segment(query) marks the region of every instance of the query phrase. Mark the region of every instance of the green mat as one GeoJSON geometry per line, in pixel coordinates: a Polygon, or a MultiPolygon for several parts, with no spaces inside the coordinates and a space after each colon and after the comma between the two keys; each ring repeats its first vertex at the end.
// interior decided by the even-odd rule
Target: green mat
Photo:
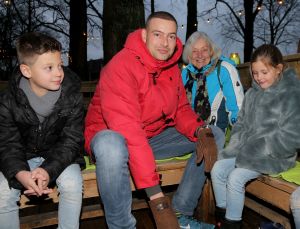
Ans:
{"type": "Polygon", "coordinates": [[[182,156],[167,158],[166,159],[154,160],[158,163],[165,162],[175,160],[185,160],[189,159],[192,155],[192,153],[188,153],[188,154],[182,156]]]}
{"type": "Polygon", "coordinates": [[[275,175],[271,175],[269,176],[276,177],[280,177],[285,180],[289,182],[296,183],[294,184],[300,185],[300,162],[296,161],[296,166],[288,170],[275,175]]]}
{"type": "MultiPolygon", "coordinates": [[[[157,163],[159,163],[175,160],[186,160],[190,158],[192,154],[193,153],[188,153],[188,154],[181,156],[175,157],[164,159],[156,160],[157,163]]],[[[95,164],[91,163],[89,157],[90,156],[84,156],[84,158],[86,165],[86,169],[84,170],[95,170],[96,167],[95,164]]]]}
{"type": "Polygon", "coordinates": [[[91,163],[90,160],[89,156],[84,156],[84,158],[86,166],[85,170],[95,170],[96,167],[95,164],[91,163]]]}

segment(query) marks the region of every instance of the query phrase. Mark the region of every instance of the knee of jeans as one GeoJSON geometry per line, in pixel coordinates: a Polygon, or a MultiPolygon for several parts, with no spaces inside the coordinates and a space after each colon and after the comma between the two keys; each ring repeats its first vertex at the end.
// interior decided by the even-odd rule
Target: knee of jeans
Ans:
{"type": "Polygon", "coordinates": [[[218,150],[220,150],[224,147],[225,141],[225,134],[219,127],[212,125],[210,125],[211,130],[214,135],[215,140],[218,150]]]}
{"type": "Polygon", "coordinates": [[[299,188],[291,194],[290,201],[290,205],[291,209],[296,209],[296,208],[300,209],[300,188],[299,188]]]}
{"type": "Polygon", "coordinates": [[[219,178],[221,174],[222,175],[224,170],[222,169],[220,169],[220,162],[218,161],[216,161],[210,173],[211,175],[212,180],[215,180],[218,176],[219,178]]]}
{"type": "Polygon", "coordinates": [[[243,179],[239,173],[235,169],[229,174],[227,182],[227,186],[229,190],[233,190],[238,192],[240,193],[244,192],[245,188],[245,183],[246,185],[247,180],[243,179]]]}
{"type": "Polygon", "coordinates": [[[126,142],[124,137],[120,134],[114,131],[110,130],[103,130],[105,131],[98,132],[94,137],[92,140],[91,144],[91,148],[95,157],[97,162],[97,158],[101,159],[105,158],[105,160],[114,161],[115,161],[125,156],[128,157],[128,152],[126,142]]]}
{"type": "Polygon", "coordinates": [[[59,176],[56,181],[56,183],[58,187],[59,192],[67,192],[82,193],[83,187],[83,179],[82,177],[80,168],[78,164],[72,164],[66,168],[59,176]]]}
{"type": "Polygon", "coordinates": [[[0,182],[0,194],[1,192],[0,199],[0,213],[4,213],[13,211],[19,209],[17,202],[19,201],[20,197],[20,191],[15,189],[10,189],[7,184],[7,186],[4,185],[3,182],[0,182]]]}
{"type": "Polygon", "coordinates": [[[82,193],[83,191],[83,182],[81,177],[66,177],[65,179],[61,179],[58,183],[57,181],[58,189],[58,191],[61,193],[82,193]]]}

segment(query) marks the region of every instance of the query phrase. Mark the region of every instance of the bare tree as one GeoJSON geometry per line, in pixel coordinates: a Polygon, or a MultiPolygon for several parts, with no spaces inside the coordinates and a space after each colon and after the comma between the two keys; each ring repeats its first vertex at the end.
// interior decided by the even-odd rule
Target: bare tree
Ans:
{"type": "MultiPolygon", "coordinates": [[[[1,44],[0,53],[1,62],[0,66],[1,72],[11,72],[14,66],[13,67],[13,62],[14,50],[12,44],[13,37],[13,32],[12,23],[10,19],[12,18],[11,6],[11,2],[6,2],[6,4],[2,3],[1,4],[3,7],[0,12],[0,16],[1,22],[0,31],[2,35],[0,37],[0,46],[1,44]]],[[[6,73],[5,78],[8,78],[8,75],[6,73]]]]}
{"type": "Polygon", "coordinates": [[[145,20],[144,5],[143,0],[124,0],[120,1],[116,0],[104,0],[103,11],[103,38],[104,60],[107,63],[123,46],[125,41],[128,34],[136,29],[144,26],[145,20]]]}
{"type": "Polygon", "coordinates": [[[155,11],[155,1],[153,0],[151,0],[151,13],[154,13],[155,11]]]}
{"type": "Polygon", "coordinates": [[[39,19],[44,18],[44,15],[36,9],[36,3],[32,0],[8,0],[0,2],[0,10],[2,18],[0,25],[1,30],[2,34],[1,39],[1,52],[5,55],[0,56],[0,66],[3,71],[6,72],[4,78],[1,75],[1,77],[6,80],[15,67],[17,63],[16,60],[16,54],[14,46],[14,42],[19,35],[25,32],[33,31],[40,27],[39,19]]]}
{"type": "Polygon", "coordinates": [[[94,34],[94,31],[99,32],[103,31],[102,30],[102,24],[103,16],[101,12],[98,10],[103,7],[99,4],[99,0],[87,0],[87,15],[88,27],[88,31],[90,34],[94,34]]]}
{"type": "Polygon", "coordinates": [[[244,43],[244,62],[249,61],[252,51],[254,47],[254,40],[253,36],[254,30],[254,25],[255,19],[260,9],[261,3],[262,5],[263,0],[244,0],[242,4],[238,1],[235,0],[231,2],[223,0],[215,0],[215,5],[210,9],[202,13],[201,15],[204,15],[212,13],[215,11],[216,13],[215,18],[221,23],[222,29],[222,35],[229,40],[237,42],[244,43]],[[222,13],[218,12],[218,7],[217,9],[218,4],[223,4],[228,8],[229,12],[222,13]],[[244,7],[241,9],[241,5],[244,7]]]}
{"type": "Polygon", "coordinates": [[[71,67],[82,77],[86,76],[87,43],[86,42],[88,33],[92,38],[94,32],[100,33],[102,28],[101,26],[102,14],[98,11],[99,7],[99,0],[87,0],[88,6],[85,0],[76,1],[76,3],[72,0],[7,0],[5,1],[0,1],[0,30],[3,34],[0,38],[0,68],[4,71],[11,72],[16,62],[15,57],[14,43],[15,39],[25,32],[36,31],[45,32],[54,36],[58,39],[63,42],[64,53],[70,53],[71,67]]]}
{"type": "Polygon", "coordinates": [[[186,37],[186,41],[192,33],[196,31],[197,31],[197,26],[198,22],[197,19],[197,0],[188,0],[187,3],[187,24],[186,37]]]}
{"type": "Polygon", "coordinates": [[[299,12],[300,8],[300,4],[299,0],[289,0],[285,1],[280,4],[271,0],[265,0],[262,5],[262,10],[258,16],[254,36],[257,43],[268,43],[285,47],[295,43],[299,39],[300,31],[299,27],[300,21],[300,16],[299,12]]]}
{"type": "Polygon", "coordinates": [[[294,16],[300,11],[299,0],[287,0],[283,1],[265,0],[235,0],[231,1],[219,0],[215,0],[214,6],[210,9],[200,14],[200,16],[214,13],[217,20],[221,23],[222,29],[222,35],[229,40],[239,42],[244,44],[244,62],[249,61],[253,50],[255,46],[264,43],[272,43],[277,45],[285,43],[286,44],[290,43],[295,39],[295,35],[299,37],[299,16],[294,16]],[[224,13],[218,12],[218,4],[223,4],[229,10],[224,13]]]}
{"type": "Polygon", "coordinates": [[[70,68],[76,72],[83,80],[88,80],[87,65],[87,13],[86,0],[70,0],[70,28],[69,32],[70,36],[70,41],[69,58],[70,56],[69,64],[70,68]]]}

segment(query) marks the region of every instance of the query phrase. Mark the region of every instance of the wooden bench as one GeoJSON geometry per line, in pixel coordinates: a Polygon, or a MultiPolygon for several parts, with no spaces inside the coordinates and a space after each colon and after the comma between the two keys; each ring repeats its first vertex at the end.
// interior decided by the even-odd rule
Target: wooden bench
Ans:
{"type": "Polygon", "coordinates": [[[246,193],[245,206],[251,209],[274,222],[277,222],[283,225],[285,229],[291,229],[291,225],[294,222],[291,222],[290,197],[294,190],[298,187],[296,184],[288,182],[280,178],[276,178],[264,175],[253,181],[249,183],[246,187],[246,193]]]}
{"type": "MultiPolygon", "coordinates": [[[[245,202],[246,206],[273,221],[277,221],[289,229],[290,225],[289,217],[282,214],[283,213],[290,214],[289,201],[290,194],[295,190],[297,186],[277,178],[272,178],[267,176],[263,176],[258,179],[250,183],[246,188],[247,196],[245,202]],[[265,205],[270,204],[274,207],[282,211],[279,213],[265,205]],[[254,197],[264,201],[264,204],[259,203],[254,197]]],[[[33,204],[22,194],[20,202],[21,213],[29,212],[29,214],[21,214],[21,228],[32,228],[57,224],[57,208],[46,212],[42,211],[39,206],[33,204]]],[[[100,203],[94,203],[99,197],[96,180],[96,176],[94,171],[83,171],[84,185],[84,201],[82,210],[81,219],[93,218],[94,217],[103,216],[104,213],[100,203]],[[84,203],[91,198],[92,202],[84,203]]],[[[170,161],[157,165],[157,169],[161,177],[162,187],[165,187],[179,184],[187,161],[170,161]]],[[[202,193],[202,197],[198,206],[202,219],[207,220],[209,216],[214,214],[215,203],[210,180],[208,179],[205,185],[202,193]]],[[[81,91],[84,96],[84,102],[86,109],[96,87],[96,81],[90,82],[82,82],[81,91]]],[[[247,63],[238,66],[242,81],[246,88],[250,87],[251,81],[249,74],[249,67],[247,63]]],[[[297,54],[286,57],[287,62],[297,69],[300,72],[299,64],[300,54],[297,54]]],[[[134,199],[133,204],[133,210],[149,207],[144,199],[134,199]]],[[[53,192],[48,199],[42,202],[49,203],[52,205],[58,202],[57,192],[53,192]]],[[[7,81],[0,81],[0,90],[6,87],[7,81]]],[[[135,188],[132,182],[132,190],[135,191],[135,188]]]]}
{"type": "MultiPolygon", "coordinates": [[[[290,204],[290,197],[294,190],[299,186],[293,183],[288,182],[280,178],[276,178],[265,175],[263,175],[248,184],[246,187],[245,208],[246,207],[250,209],[262,216],[274,222],[280,223],[286,229],[291,229],[293,224],[293,218],[291,213],[290,204]]],[[[211,186],[211,182],[208,178],[206,186],[203,191],[201,199],[202,199],[203,203],[198,205],[200,211],[204,212],[203,219],[208,219],[214,217],[215,205],[215,201],[212,187],[211,186]]]]}
{"type": "MultiPolygon", "coordinates": [[[[22,229],[36,228],[46,226],[58,224],[57,213],[58,194],[55,188],[53,193],[46,197],[46,199],[42,198],[38,198],[28,199],[26,195],[21,195],[20,202],[20,223],[22,229]]],[[[83,203],[81,219],[85,219],[103,216],[104,214],[99,196],[96,179],[96,175],[94,170],[84,170],[82,173],[84,181],[83,203]]],[[[161,184],[163,188],[169,186],[178,185],[182,176],[186,165],[186,161],[180,160],[174,160],[157,164],[157,170],[161,178],[161,184]]],[[[88,82],[82,82],[81,87],[81,92],[83,93],[84,101],[84,105],[86,110],[95,90],[97,82],[95,81],[90,81],[88,82]]],[[[149,208],[145,198],[135,198],[133,202],[132,209],[135,210],[145,208],[149,208]]],[[[0,81],[0,90],[7,88],[7,81],[0,81]]],[[[132,192],[137,191],[132,181],[131,180],[132,192]]],[[[205,192],[209,195],[210,192],[205,192]]]]}
{"type": "MultiPolygon", "coordinates": [[[[246,188],[246,193],[245,206],[265,217],[275,222],[277,222],[283,225],[285,229],[291,229],[291,213],[289,203],[290,195],[298,186],[289,182],[287,182],[279,178],[275,178],[268,176],[262,176],[257,179],[249,183],[246,188]]],[[[83,199],[86,200],[91,199],[92,203],[87,204],[83,203],[81,219],[85,219],[99,217],[104,215],[101,203],[99,201],[99,194],[97,186],[95,171],[93,170],[87,170],[82,172],[84,181],[84,190],[83,199]]],[[[163,188],[165,187],[179,184],[183,174],[186,165],[186,161],[167,161],[169,162],[157,163],[157,170],[161,177],[161,183],[163,188]]],[[[40,206],[37,211],[28,215],[20,217],[21,224],[21,228],[26,229],[52,225],[57,224],[57,208],[51,211],[43,212],[39,211],[40,206]]],[[[201,212],[201,218],[204,220],[208,220],[214,213],[215,204],[210,180],[208,179],[205,185],[200,202],[198,207],[201,212]]],[[[144,198],[133,198],[132,210],[148,208],[148,204],[144,198]]],[[[32,208],[36,208],[36,205],[32,205],[25,195],[21,195],[20,206],[22,211],[32,208]]],[[[43,202],[58,203],[58,199],[57,192],[53,192],[46,201],[44,199],[43,202]]],[[[131,180],[132,192],[137,191],[132,181],[131,180]]]]}
{"type": "MultiPolygon", "coordinates": [[[[80,90],[83,95],[84,101],[84,106],[86,110],[92,97],[96,87],[97,81],[83,81],[81,84],[81,90],[80,90]]],[[[7,81],[0,81],[0,91],[4,90],[7,87],[8,83],[7,81]]]]}
{"type": "MultiPolygon", "coordinates": [[[[21,211],[31,210],[29,208],[38,208],[38,210],[32,209],[30,214],[20,217],[21,228],[26,229],[39,227],[52,225],[57,224],[57,208],[55,208],[51,211],[41,212],[40,209],[41,207],[31,203],[31,202],[25,195],[21,195],[20,204],[21,211]]],[[[179,184],[184,171],[186,165],[186,161],[181,160],[174,160],[157,164],[157,170],[161,177],[161,183],[162,187],[170,186],[179,184]]],[[[93,200],[93,198],[99,199],[99,194],[97,186],[96,175],[94,170],[86,170],[82,172],[84,182],[84,186],[83,199],[86,200],[90,199],[93,200]]],[[[81,219],[85,219],[103,216],[104,214],[101,203],[93,201],[88,204],[83,203],[81,219]]],[[[148,205],[145,198],[137,198],[133,200],[132,209],[135,210],[139,209],[148,208],[148,205]]],[[[41,204],[45,204],[49,205],[49,200],[51,204],[58,203],[58,195],[56,189],[46,200],[42,200],[41,204]]],[[[131,179],[132,191],[136,191],[136,189],[131,179]]]]}

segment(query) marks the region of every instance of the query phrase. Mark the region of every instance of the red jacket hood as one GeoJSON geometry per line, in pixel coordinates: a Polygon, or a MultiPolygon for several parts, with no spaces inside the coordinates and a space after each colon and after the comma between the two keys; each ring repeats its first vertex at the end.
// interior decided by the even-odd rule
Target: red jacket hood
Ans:
{"type": "Polygon", "coordinates": [[[145,43],[142,39],[142,29],[139,29],[129,34],[126,40],[124,47],[132,52],[137,56],[140,58],[141,62],[147,67],[150,72],[154,71],[154,72],[162,70],[162,69],[170,67],[172,65],[177,64],[177,63],[181,56],[183,48],[182,43],[178,37],[176,39],[176,47],[173,55],[166,61],[161,61],[154,58],[149,51],[145,43]]]}

